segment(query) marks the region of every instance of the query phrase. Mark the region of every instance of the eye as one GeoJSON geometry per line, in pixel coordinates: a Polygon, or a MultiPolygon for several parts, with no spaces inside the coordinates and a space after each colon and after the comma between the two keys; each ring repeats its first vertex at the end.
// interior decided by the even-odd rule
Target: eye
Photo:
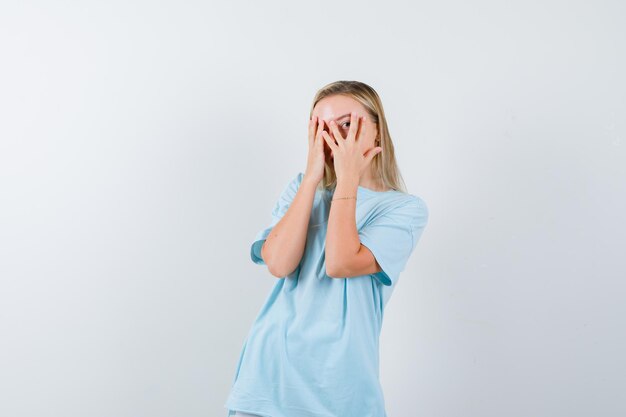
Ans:
{"type": "Polygon", "coordinates": [[[350,122],[348,121],[345,122],[341,124],[342,128],[344,125],[348,125],[349,128],[350,122]]]}

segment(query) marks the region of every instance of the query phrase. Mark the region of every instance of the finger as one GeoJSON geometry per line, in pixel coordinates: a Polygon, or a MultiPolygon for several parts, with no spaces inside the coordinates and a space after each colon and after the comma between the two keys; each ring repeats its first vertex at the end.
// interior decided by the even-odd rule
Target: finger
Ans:
{"type": "Polygon", "coordinates": [[[322,121],[322,125],[321,125],[317,134],[314,140],[315,140],[314,145],[317,149],[322,151],[323,153],[323,147],[324,141],[322,135],[324,131],[324,124],[322,121]]]}
{"type": "Polygon", "coordinates": [[[308,130],[308,135],[309,145],[312,145],[314,141],[315,134],[317,121],[317,117],[313,116],[309,121],[308,130]]]}
{"type": "Polygon", "coordinates": [[[319,120],[317,132],[315,138],[317,142],[318,140],[321,142],[321,140],[319,140],[322,136],[321,136],[324,131],[324,120],[320,118],[319,120]]]}
{"type": "Polygon", "coordinates": [[[323,132],[323,137],[326,142],[333,152],[337,152],[338,146],[335,142],[335,141],[327,132],[323,132]]]}
{"type": "Polygon", "coordinates": [[[372,160],[378,153],[382,152],[382,147],[374,147],[367,151],[365,155],[364,156],[366,160],[366,164],[369,164],[372,160]]]}
{"type": "Polygon", "coordinates": [[[324,121],[320,118],[319,117],[317,118],[316,129],[315,134],[313,138],[313,146],[319,146],[319,143],[322,142],[321,137],[321,133],[324,129],[323,125],[324,121]]]}
{"type": "Polygon", "coordinates": [[[358,128],[358,124],[359,120],[358,117],[354,111],[350,113],[350,125],[348,133],[346,139],[350,139],[350,140],[354,141],[356,137],[356,132],[358,128]]]}
{"type": "Polygon", "coordinates": [[[334,147],[334,148],[330,146],[328,147],[332,150],[335,150],[339,148],[339,144],[335,137],[334,133],[331,131],[327,132],[326,133],[326,134],[328,138],[334,147]]]}
{"type": "Polygon", "coordinates": [[[355,140],[358,141],[360,137],[363,127],[365,120],[365,116],[360,116],[362,117],[358,117],[357,122],[358,127],[356,132],[355,135],[355,140]]]}
{"type": "Polygon", "coordinates": [[[337,142],[339,143],[340,141],[340,139],[345,140],[339,131],[337,124],[336,125],[335,121],[331,121],[330,123],[330,127],[337,142]]]}

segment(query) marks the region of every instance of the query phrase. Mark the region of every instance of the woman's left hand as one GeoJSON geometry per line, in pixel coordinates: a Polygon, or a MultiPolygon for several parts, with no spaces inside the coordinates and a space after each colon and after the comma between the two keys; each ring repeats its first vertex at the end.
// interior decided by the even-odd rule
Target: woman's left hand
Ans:
{"type": "Polygon", "coordinates": [[[363,122],[366,116],[358,117],[355,112],[351,112],[350,125],[346,138],[343,138],[335,122],[331,120],[330,125],[333,134],[333,138],[325,130],[322,134],[326,142],[333,152],[334,165],[337,181],[344,178],[350,178],[354,179],[358,182],[361,176],[375,155],[382,151],[382,147],[374,147],[369,149],[363,154],[361,150],[362,145],[359,139],[362,135],[363,122]]]}

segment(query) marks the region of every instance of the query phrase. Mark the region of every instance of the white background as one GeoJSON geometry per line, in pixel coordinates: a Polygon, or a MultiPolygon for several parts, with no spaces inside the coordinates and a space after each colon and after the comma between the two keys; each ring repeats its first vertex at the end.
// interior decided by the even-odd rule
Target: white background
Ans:
{"type": "Polygon", "coordinates": [[[276,278],[248,257],[252,237],[269,223],[274,202],[287,182],[306,167],[306,129],[311,102],[318,87],[339,79],[362,80],[380,93],[408,191],[425,199],[430,209],[430,221],[387,307],[381,339],[381,379],[389,417],[560,417],[625,415],[626,367],[626,252],[626,5],[621,1],[277,2],[87,1],[4,2],[0,5],[0,415],[8,417],[191,417],[226,416],[226,401],[244,337],[276,278]]]}

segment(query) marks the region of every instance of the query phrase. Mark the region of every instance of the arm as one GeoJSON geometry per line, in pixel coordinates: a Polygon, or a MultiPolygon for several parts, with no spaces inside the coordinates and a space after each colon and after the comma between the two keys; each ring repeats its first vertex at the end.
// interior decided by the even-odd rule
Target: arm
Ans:
{"type": "Polygon", "coordinates": [[[305,175],[291,204],[281,219],[274,227],[261,248],[261,255],[271,274],[279,278],[285,277],[295,270],[302,258],[304,251],[311,212],[317,184],[314,183],[305,175]]]}
{"type": "MultiPolygon", "coordinates": [[[[360,242],[355,219],[356,199],[340,199],[332,201],[327,228],[325,251],[326,267],[326,274],[333,278],[338,277],[345,278],[375,273],[382,270],[371,251],[360,242]]],[[[357,196],[358,178],[350,178],[338,182],[333,196],[340,197],[357,196]]]]}

